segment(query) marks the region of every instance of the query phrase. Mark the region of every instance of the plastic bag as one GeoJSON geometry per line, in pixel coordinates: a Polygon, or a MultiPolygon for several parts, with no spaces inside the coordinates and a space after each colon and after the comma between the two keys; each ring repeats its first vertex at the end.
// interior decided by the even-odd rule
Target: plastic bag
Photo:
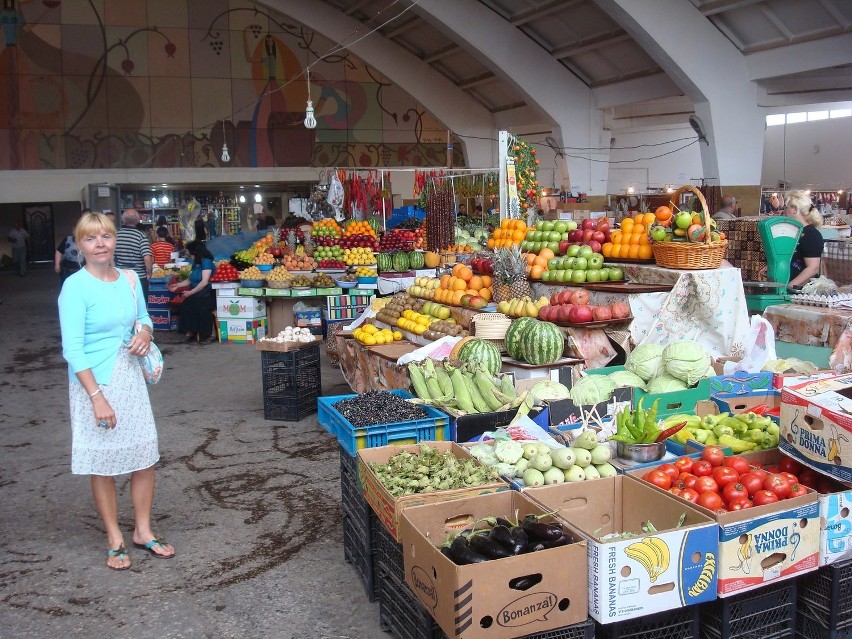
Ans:
{"type": "Polygon", "coordinates": [[[728,361],[724,363],[723,374],[730,375],[737,371],[752,372],[760,371],[768,361],[777,359],[775,347],[775,335],[773,325],[760,315],[753,315],[750,322],[751,326],[749,333],[743,340],[747,350],[742,358],[738,361],[728,361]]]}
{"type": "Polygon", "coordinates": [[[553,438],[550,434],[528,417],[524,416],[513,425],[506,427],[501,427],[493,431],[486,431],[475,441],[484,442],[491,440],[499,441],[505,439],[510,439],[521,442],[541,442],[552,448],[561,448],[565,446],[553,438]]]}
{"type": "Polygon", "coordinates": [[[397,365],[404,365],[410,362],[418,362],[428,358],[438,360],[442,360],[449,356],[450,350],[463,338],[455,336],[446,336],[411,352],[403,355],[397,360],[397,365]]]}

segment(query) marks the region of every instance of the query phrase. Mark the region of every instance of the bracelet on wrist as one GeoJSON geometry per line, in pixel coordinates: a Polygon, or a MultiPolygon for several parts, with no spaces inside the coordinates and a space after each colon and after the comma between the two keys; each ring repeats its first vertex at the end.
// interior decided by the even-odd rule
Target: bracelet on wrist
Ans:
{"type": "Polygon", "coordinates": [[[91,399],[92,399],[99,394],[103,393],[102,392],[102,389],[98,388],[97,390],[92,393],[90,393],[88,394],[90,398],[91,399]]]}

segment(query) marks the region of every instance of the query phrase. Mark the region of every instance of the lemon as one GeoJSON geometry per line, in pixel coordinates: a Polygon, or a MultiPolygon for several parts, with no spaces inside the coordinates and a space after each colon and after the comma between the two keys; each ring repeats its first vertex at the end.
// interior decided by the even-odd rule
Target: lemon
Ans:
{"type": "Polygon", "coordinates": [[[403,334],[399,331],[394,331],[393,334],[393,338],[395,341],[399,341],[403,339],[403,334]]]}
{"type": "Polygon", "coordinates": [[[412,332],[416,333],[414,334],[420,335],[424,333],[427,329],[427,327],[423,325],[416,325],[415,327],[414,325],[412,332]]]}
{"type": "Polygon", "coordinates": [[[378,342],[376,340],[373,336],[369,335],[364,339],[364,344],[369,345],[374,345],[378,342]]]}
{"type": "Polygon", "coordinates": [[[369,335],[373,335],[378,332],[378,331],[377,327],[371,324],[366,324],[368,325],[365,325],[363,330],[369,335]]]}

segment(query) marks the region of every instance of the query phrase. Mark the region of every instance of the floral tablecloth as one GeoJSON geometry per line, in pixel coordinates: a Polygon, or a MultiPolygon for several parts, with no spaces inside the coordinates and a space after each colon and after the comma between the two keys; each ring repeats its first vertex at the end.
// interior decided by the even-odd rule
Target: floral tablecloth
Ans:
{"type": "Polygon", "coordinates": [[[338,333],[335,337],[338,361],[343,375],[353,392],[361,394],[373,390],[409,389],[410,384],[407,366],[398,366],[395,362],[380,356],[351,337],[338,333]]]}
{"type": "Polygon", "coordinates": [[[783,304],[766,307],[762,316],[773,325],[776,339],[781,341],[806,345],[833,348],[837,345],[843,333],[852,321],[852,311],[845,309],[835,309],[794,304],[783,304]]]}

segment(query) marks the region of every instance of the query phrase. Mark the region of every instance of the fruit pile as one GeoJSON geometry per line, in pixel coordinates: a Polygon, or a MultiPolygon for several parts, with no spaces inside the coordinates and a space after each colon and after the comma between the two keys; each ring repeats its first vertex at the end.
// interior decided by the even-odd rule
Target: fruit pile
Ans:
{"type": "Polygon", "coordinates": [[[552,295],[548,305],[541,308],[539,318],[550,322],[578,324],[595,321],[616,320],[622,320],[630,317],[630,308],[625,302],[615,302],[609,305],[602,305],[598,306],[589,304],[589,293],[581,288],[575,290],[564,290],[552,295]]]}
{"type": "Polygon", "coordinates": [[[289,255],[284,257],[282,262],[283,266],[289,270],[300,271],[310,271],[314,269],[316,265],[312,257],[305,255],[299,256],[289,255]]]}
{"type": "Polygon", "coordinates": [[[491,260],[487,258],[475,258],[470,261],[470,265],[476,275],[493,275],[493,264],[491,260]]]}
{"type": "Polygon", "coordinates": [[[256,267],[252,266],[240,272],[239,275],[241,280],[258,279],[265,279],[265,275],[256,267]]]}
{"type": "MultiPolygon", "coordinates": [[[[651,240],[658,242],[701,242],[705,241],[706,235],[705,217],[703,212],[673,211],[669,206],[661,206],[654,212],[655,222],[648,230],[651,240]]],[[[719,241],[725,238],[725,234],[716,232],[716,222],[710,218],[711,242],[719,241]]]]}
{"type": "Polygon", "coordinates": [[[343,236],[345,238],[361,235],[371,237],[375,239],[377,236],[373,227],[368,221],[349,221],[346,226],[343,236]]]}
{"type": "Polygon", "coordinates": [[[313,279],[311,285],[312,287],[321,288],[330,288],[335,286],[335,283],[332,277],[327,274],[317,274],[313,279]]]}
{"type": "Polygon", "coordinates": [[[312,237],[315,238],[325,237],[334,238],[339,238],[343,232],[335,219],[328,218],[313,223],[312,232],[312,237]]]}
{"type": "Polygon", "coordinates": [[[366,324],[355,329],[352,334],[355,339],[363,344],[368,345],[386,344],[395,341],[399,341],[403,339],[402,333],[398,331],[392,331],[389,329],[381,329],[371,324],[366,324]]]}
{"type": "Polygon", "coordinates": [[[292,276],[286,268],[282,266],[277,266],[271,271],[266,274],[267,281],[286,281],[292,279],[292,276]]]}
{"type": "Polygon", "coordinates": [[[279,242],[287,242],[292,232],[298,244],[303,244],[305,239],[305,234],[300,228],[296,228],[282,227],[279,232],[279,242]]]}
{"type": "Polygon", "coordinates": [[[379,241],[373,236],[361,234],[354,234],[356,235],[345,236],[336,242],[344,249],[350,249],[359,247],[368,248],[374,251],[379,251],[379,241]]]}
{"type": "Polygon", "coordinates": [[[672,435],[672,439],[683,445],[690,439],[704,445],[719,445],[725,448],[729,448],[735,453],[747,452],[751,450],[764,450],[777,447],[779,439],[779,426],[769,417],[762,414],[756,408],[749,411],[732,415],[726,412],[719,414],[709,414],[702,417],[692,414],[677,414],[670,417],[685,422],[685,427],[677,433],[672,435]]]}
{"type": "Polygon", "coordinates": [[[361,277],[376,277],[377,275],[376,270],[368,267],[363,266],[357,268],[354,275],[361,277]]]}
{"type": "Polygon", "coordinates": [[[509,301],[501,301],[497,306],[497,310],[510,317],[516,318],[523,317],[530,317],[535,318],[541,315],[540,310],[548,304],[548,299],[543,296],[537,300],[533,300],[528,295],[521,298],[514,298],[509,301]]]}
{"type": "MultiPolygon", "coordinates": [[[[577,256],[554,257],[548,260],[546,270],[540,274],[542,281],[553,283],[573,283],[619,281],[624,280],[624,270],[618,266],[604,264],[602,255],[595,253],[582,253],[583,249],[592,250],[588,247],[579,247],[577,256]]],[[[570,247],[570,251],[578,247],[570,247]]]]}
{"type": "Polygon", "coordinates": [[[316,247],[312,257],[317,260],[332,259],[338,259],[343,255],[343,251],[337,244],[332,246],[320,246],[316,247]]]}
{"type": "Polygon", "coordinates": [[[527,231],[526,238],[521,244],[521,249],[527,252],[540,253],[545,247],[555,254],[569,254],[569,248],[573,246],[590,246],[594,252],[601,252],[604,244],[610,241],[610,227],[607,217],[596,220],[586,218],[578,223],[572,220],[544,221],[527,231]]]}
{"type": "Polygon", "coordinates": [[[726,456],[721,447],[709,446],[704,448],[700,460],[683,456],[671,463],[663,464],[642,475],[644,480],[679,497],[717,513],[736,511],[775,503],[783,500],[806,495],[809,487],[823,493],[842,490],[841,485],[826,477],[821,477],[814,471],[806,469],[795,460],[782,456],[778,464],[763,465],[753,460],[738,455],[726,456]]]}
{"type": "Polygon", "coordinates": [[[469,266],[462,264],[457,264],[453,267],[452,275],[446,274],[440,278],[440,286],[432,291],[434,300],[445,304],[480,309],[486,306],[492,298],[491,277],[487,275],[480,276],[474,275],[472,270],[469,266]]]}
{"type": "Polygon", "coordinates": [[[527,227],[525,221],[518,219],[502,219],[499,228],[495,228],[486,246],[490,249],[505,247],[515,244],[521,244],[527,234],[527,227]]]}
{"type": "Polygon", "coordinates": [[[305,275],[298,275],[292,277],[291,283],[291,287],[305,287],[310,288],[313,283],[313,278],[309,276],[305,275]]]}
{"type": "Polygon", "coordinates": [[[551,364],[557,361],[563,356],[564,348],[564,335],[554,323],[540,321],[534,318],[524,317],[513,321],[507,330],[504,339],[506,350],[512,358],[535,365],[551,364]]]}
{"type": "Polygon", "coordinates": [[[426,301],[422,306],[422,312],[440,320],[447,320],[451,317],[451,312],[449,308],[440,304],[430,301],[426,301]]]}
{"type": "Polygon", "coordinates": [[[210,280],[212,282],[228,282],[240,280],[240,275],[237,269],[228,262],[223,260],[217,264],[215,273],[210,280]]]}
{"type": "Polygon", "coordinates": [[[267,252],[259,255],[252,261],[256,265],[270,265],[275,263],[275,259],[271,253],[267,252]]]}
{"type": "Polygon", "coordinates": [[[361,265],[371,265],[376,263],[376,258],[371,248],[359,247],[356,248],[344,248],[340,257],[340,258],[345,264],[350,266],[361,265]]]}
{"type": "Polygon", "coordinates": [[[317,268],[338,269],[345,269],[347,265],[342,260],[336,259],[329,259],[321,259],[317,264],[317,268]]]}
{"type": "Polygon", "coordinates": [[[380,241],[380,251],[393,251],[400,250],[411,251],[415,246],[417,236],[415,231],[396,229],[384,233],[380,241]]]}
{"type": "Polygon", "coordinates": [[[653,251],[650,246],[651,242],[649,231],[657,219],[654,213],[641,213],[632,218],[628,217],[621,221],[620,229],[612,232],[610,246],[602,250],[604,256],[623,259],[653,259],[653,251]]]}
{"type": "MultiPolygon", "coordinates": [[[[516,393],[511,377],[507,375],[501,376],[498,380],[493,373],[472,362],[466,362],[460,367],[446,359],[443,365],[436,365],[430,358],[426,358],[420,363],[410,362],[408,368],[413,390],[419,399],[454,416],[459,416],[471,413],[485,413],[519,406],[525,395],[520,396],[516,393]]],[[[483,342],[481,340],[469,340],[465,343],[473,341],[483,342]]]]}
{"type": "Polygon", "coordinates": [[[357,281],[357,277],[355,274],[349,273],[350,274],[346,274],[341,277],[337,278],[338,281],[347,282],[353,282],[357,281]]]}

